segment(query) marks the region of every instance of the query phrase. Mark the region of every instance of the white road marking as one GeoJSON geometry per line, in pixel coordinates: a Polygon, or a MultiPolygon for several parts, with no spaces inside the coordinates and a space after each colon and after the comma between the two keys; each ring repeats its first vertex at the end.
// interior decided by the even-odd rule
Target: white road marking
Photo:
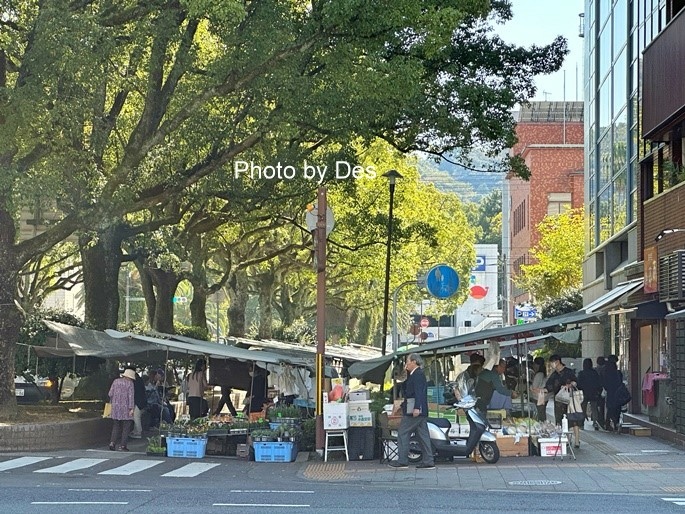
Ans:
{"type": "Polygon", "coordinates": [[[151,492],[151,489],[102,489],[80,488],[71,488],[66,491],[77,492],[151,492]]]}
{"type": "Polygon", "coordinates": [[[33,505],[127,505],[129,502],[105,502],[87,501],[83,501],[77,502],[78,501],[65,502],[67,501],[61,502],[43,502],[38,501],[30,503],[33,505]]]}
{"type": "Polygon", "coordinates": [[[685,498],[660,498],[663,500],[674,504],[680,506],[685,506],[685,498]]]}
{"type": "Polygon", "coordinates": [[[297,508],[301,508],[310,507],[310,504],[269,504],[265,503],[253,504],[227,503],[214,503],[213,506],[230,507],[252,507],[256,508],[271,507],[297,508]]]}
{"type": "Polygon", "coordinates": [[[126,476],[146,470],[164,462],[161,460],[135,460],[118,467],[98,473],[100,475],[117,475],[126,476]]]}
{"type": "Polygon", "coordinates": [[[190,463],[178,469],[162,475],[164,477],[193,477],[205,472],[221,464],[190,463]]]}
{"type": "Polygon", "coordinates": [[[17,468],[26,466],[47,460],[51,459],[53,457],[21,457],[13,459],[0,463],[0,471],[4,471],[17,468]]]}
{"type": "Polygon", "coordinates": [[[56,466],[34,471],[36,473],[48,473],[57,474],[66,473],[91,467],[106,461],[110,459],[89,459],[81,458],[83,459],[78,459],[56,466]]]}
{"type": "Polygon", "coordinates": [[[301,493],[306,494],[312,494],[316,491],[305,490],[303,491],[291,490],[229,490],[229,493],[293,493],[297,494],[301,493]]]}

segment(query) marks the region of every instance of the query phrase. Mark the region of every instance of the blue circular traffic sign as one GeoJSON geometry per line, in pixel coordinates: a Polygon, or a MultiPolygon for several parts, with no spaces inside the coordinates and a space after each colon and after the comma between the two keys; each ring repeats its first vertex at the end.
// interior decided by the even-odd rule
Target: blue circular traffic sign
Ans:
{"type": "Polygon", "coordinates": [[[445,265],[437,265],[430,269],[426,276],[426,286],[430,294],[439,299],[445,299],[454,295],[458,290],[460,282],[457,272],[449,266],[445,265]]]}

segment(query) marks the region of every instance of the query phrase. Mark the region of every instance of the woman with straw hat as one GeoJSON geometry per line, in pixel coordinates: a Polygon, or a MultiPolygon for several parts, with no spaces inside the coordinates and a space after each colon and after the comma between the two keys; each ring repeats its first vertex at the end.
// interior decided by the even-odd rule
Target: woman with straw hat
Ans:
{"type": "Polygon", "coordinates": [[[121,377],[114,380],[109,391],[109,395],[111,406],[111,415],[113,422],[112,432],[110,440],[109,449],[113,451],[117,449],[117,441],[119,441],[118,449],[121,451],[128,451],[127,444],[128,438],[132,427],[135,403],[134,402],[134,382],[136,378],[136,372],[132,369],[126,369],[121,377]]]}

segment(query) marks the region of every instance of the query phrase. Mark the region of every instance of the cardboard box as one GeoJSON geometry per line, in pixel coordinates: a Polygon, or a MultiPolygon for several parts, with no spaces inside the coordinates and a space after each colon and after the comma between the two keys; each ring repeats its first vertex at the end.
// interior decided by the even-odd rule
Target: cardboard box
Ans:
{"type": "Polygon", "coordinates": [[[323,416],[324,430],[345,429],[348,427],[349,405],[346,403],[323,403],[323,416]]]}
{"type": "Polygon", "coordinates": [[[364,401],[370,401],[370,391],[366,390],[358,390],[356,391],[350,391],[348,394],[348,398],[349,402],[364,401]]]}
{"type": "Polygon", "coordinates": [[[528,436],[521,436],[518,443],[516,441],[516,437],[512,435],[497,435],[497,444],[500,451],[500,457],[511,457],[528,456],[529,454],[528,436]]]}
{"type": "Polygon", "coordinates": [[[373,427],[373,415],[369,410],[360,412],[350,413],[348,417],[349,427],[373,427]]]}
{"type": "Polygon", "coordinates": [[[567,446],[568,442],[566,436],[563,436],[560,443],[559,437],[553,438],[538,438],[539,455],[543,457],[567,456],[567,446]]]}
{"type": "Polygon", "coordinates": [[[236,454],[239,459],[247,460],[249,457],[249,445],[245,444],[237,444],[236,454]]]}
{"type": "Polygon", "coordinates": [[[369,412],[371,400],[366,400],[364,401],[348,401],[349,409],[350,414],[358,412],[369,412]]]}

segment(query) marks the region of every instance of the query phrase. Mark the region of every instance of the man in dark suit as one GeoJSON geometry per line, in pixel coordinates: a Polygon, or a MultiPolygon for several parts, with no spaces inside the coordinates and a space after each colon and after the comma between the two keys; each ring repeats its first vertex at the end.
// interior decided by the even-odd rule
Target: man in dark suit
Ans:
{"type": "Polygon", "coordinates": [[[416,467],[420,469],[435,469],[434,456],[427,425],[428,409],[426,376],[421,368],[422,361],[419,355],[413,353],[408,356],[405,368],[407,372],[407,378],[404,384],[404,401],[402,405],[403,415],[398,433],[398,461],[390,464],[391,467],[398,469],[408,469],[408,462],[409,446],[411,434],[415,433],[422,451],[422,463],[416,467]]]}

